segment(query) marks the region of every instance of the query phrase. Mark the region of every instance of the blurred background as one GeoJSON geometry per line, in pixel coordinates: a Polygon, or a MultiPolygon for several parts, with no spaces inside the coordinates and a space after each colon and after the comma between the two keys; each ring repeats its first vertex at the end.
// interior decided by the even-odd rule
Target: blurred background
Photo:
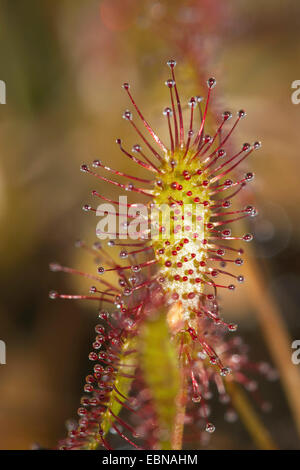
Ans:
{"type": "MultiPolygon", "coordinates": [[[[7,365],[0,365],[0,449],[29,449],[35,441],[51,449],[65,433],[64,424],[67,418],[75,416],[84,378],[89,369],[88,354],[96,320],[96,309],[84,302],[53,302],[47,297],[50,288],[65,293],[85,293],[88,285],[74,276],[48,272],[49,262],[58,261],[66,265],[90,270],[90,260],[85,252],[73,246],[78,238],[94,242],[96,225],[92,215],[82,212],[81,205],[92,202],[91,190],[96,189],[109,196],[116,194],[109,186],[100,184],[79,171],[80,164],[98,158],[123,171],[133,167],[120,154],[114,138],[123,137],[128,147],[137,142],[120,115],[129,104],[121,85],[125,80],[131,83],[135,97],[159,133],[164,137],[166,130],[161,110],[168,104],[168,93],[163,83],[170,75],[165,60],[175,57],[179,63],[177,73],[182,99],[199,93],[208,76],[216,76],[215,105],[220,111],[246,109],[248,115],[234,136],[237,146],[246,141],[263,140],[263,148],[247,165],[257,176],[246,197],[259,208],[259,216],[246,228],[255,234],[256,240],[243,271],[248,282],[229,297],[223,296],[224,316],[239,323],[239,332],[250,346],[250,355],[254,360],[268,361],[274,365],[283,357],[290,380],[297,387],[300,365],[291,365],[290,357],[292,349],[285,350],[273,326],[283,319],[290,341],[300,338],[300,319],[298,307],[300,301],[299,272],[300,231],[299,216],[300,193],[299,189],[300,107],[291,103],[291,83],[300,78],[300,3],[296,0],[228,1],[214,0],[36,0],[18,1],[0,0],[0,79],[5,81],[7,89],[6,104],[0,106],[0,338],[7,344],[7,365]]],[[[272,382],[259,382],[260,392],[272,406],[272,410],[261,418],[280,449],[299,449],[299,408],[293,399],[289,406],[282,380],[272,382]]],[[[207,447],[213,449],[249,449],[256,448],[240,421],[230,424],[223,422],[223,410],[218,404],[212,418],[217,430],[207,447]]],[[[297,388],[290,392],[295,397],[297,388]]]]}

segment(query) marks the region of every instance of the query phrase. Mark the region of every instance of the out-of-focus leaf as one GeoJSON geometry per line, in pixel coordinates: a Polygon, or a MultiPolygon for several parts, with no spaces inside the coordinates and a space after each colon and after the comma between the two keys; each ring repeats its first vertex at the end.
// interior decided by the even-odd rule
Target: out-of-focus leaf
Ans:
{"type": "Polygon", "coordinates": [[[176,413],[176,399],[180,384],[180,377],[178,365],[178,354],[175,346],[170,339],[169,329],[166,320],[166,313],[161,310],[155,317],[148,318],[143,327],[140,336],[140,353],[141,357],[139,363],[145,380],[152,395],[154,410],[156,414],[159,427],[158,445],[160,449],[171,449],[171,444],[172,426],[174,422],[176,413]]]}

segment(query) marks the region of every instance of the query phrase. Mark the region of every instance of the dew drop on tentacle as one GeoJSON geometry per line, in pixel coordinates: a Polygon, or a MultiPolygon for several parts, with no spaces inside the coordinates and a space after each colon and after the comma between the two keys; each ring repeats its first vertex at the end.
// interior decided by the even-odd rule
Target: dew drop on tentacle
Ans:
{"type": "Polygon", "coordinates": [[[208,422],[206,425],[205,430],[205,431],[209,433],[213,433],[215,431],[215,427],[213,423],[208,422]]]}
{"type": "Polygon", "coordinates": [[[129,288],[125,288],[123,292],[124,295],[126,296],[130,296],[132,294],[132,290],[129,288]]]}
{"type": "Polygon", "coordinates": [[[132,271],[136,273],[141,271],[141,266],[139,265],[133,265],[131,269],[132,269],[132,271]]]}
{"type": "Polygon", "coordinates": [[[195,403],[200,403],[202,399],[201,395],[193,395],[192,397],[192,401],[195,403]]]}
{"type": "Polygon", "coordinates": [[[222,117],[225,121],[229,121],[232,117],[232,113],[229,111],[225,111],[222,113],[222,117]]]}
{"type": "Polygon", "coordinates": [[[53,263],[55,262],[51,263],[50,263],[49,267],[50,271],[55,272],[57,272],[61,270],[61,265],[58,263],[53,263]]]}
{"type": "Polygon", "coordinates": [[[216,79],[212,77],[207,80],[207,84],[210,89],[214,88],[216,85],[216,79]]]}
{"type": "Polygon", "coordinates": [[[163,111],[163,115],[168,116],[172,116],[173,114],[173,112],[171,108],[170,107],[166,107],[163,111]]]}
{"type": "Polygon", "coordinates": [[[226,376],[230,374],[231,374],[232,371],[231,370],[229,367],[223,367],[220,371],[220,375],[225,377],[226,376]]]}
{"type": "Polygon", "coordinates": [[[171,59],[167,61],[167,65],[172,69],[172,68],[176,67],[177,63],[176,60],[172,59],[171,59]]]}
{"type": "Polygon", "coordinates": [[[235,331],[239,328],[238,327],[236,323],[229,323],[227,326],[228,330],[231,331],[235,331]]]}
{"type": "Polygon", "coordinates": [[[253,146],[255,150],[257,150],[261,148],[262,144],[260,141],[255,141],[257,142],[254,142],[253,146]]]}
{"type": "Polygon", "coordinates": [[[165,83],[165,85],[169,88],[173,88],[175,85],[175,81],[172,79],[168,79],[165,83]]]}
{"type": "Polygon", "coordinates": [[[254,173],[250,172],[249,172],[245,174],[245,179],[249,182],[253,180],[254,178],[254,173]]]}
{"type": "Polygon", "coordinates": [[[125,259],[128,258],[128,254],[127,250],[121,250],[119,254],[119,256],[121,259],[125,259]]]}
{"type": "Polygon", "coordinates": [[[49,298],[53,300],[57,299],[58,297],[59,299],[59,295],[55,290],[54,292],[53,290],[49,292],[49,298]]]}
{"type": "Polygon", "coordinates": [[[253,235],[249,233],[247,235],[246,233],[243,237],[243,240],[247,242],[249,242],[253,240],[253,235]]]}
{"type": "Polygon", "coordinates": [[[129,110],[125,110],[122,116],[124,118],[122,119],[128,120],[132,120],[132,112],[129,110]]]}

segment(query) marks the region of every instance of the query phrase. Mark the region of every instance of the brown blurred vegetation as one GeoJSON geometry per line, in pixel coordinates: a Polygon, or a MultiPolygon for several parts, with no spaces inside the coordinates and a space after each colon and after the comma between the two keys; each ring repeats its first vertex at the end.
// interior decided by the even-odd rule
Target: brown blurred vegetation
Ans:
{"type": "MultiPolygon", "coordinates": [[[[300,56],[299,25],[300,5],[297,0],[232,1],[202,0],[187,1],[113,0],[43,0],[12,1],[0,0],[0,78],[7,84],[7,104],[0,107],[0,135],[1,147],[0,170],[0,287],[0,337],[7,343],[7,365],[0,367],[0,449],[30,448],[33,441],[52,448],[64,433],[64,421],[75,414],[84,377],[88,370],[87,356],[96,318],[93,307],[84,303],[55,302],[48,300],[48,291],[53,288],[61,292],[85,292],[89,284],[65,275],[49,273],[48,264],[55,259],[68,265],[90,268],[88,257],[74,248],[76,238],[94,241],[95,220],[80,210],[83,203],[91,201],[90,191],[96,187],[108,195],[117,194],[109,186],[97,184],[79,171],[80,163],[99,158],[123,171],[133,167],[120,154],[114,142],[116,137],[125,137],[128,148],[136,141],[120,115],[129,104],[120,87],[123,81],[129,81],[134,88],[135,97],[163,136],[165,131],[161,111],[169,100],[163,82],[169,76],[165,61],[174,56],[180,63],[178,73],[183,98],[198,93],[198,77],[216,76],[219,105],[235,111],[243,106],[249,115],[235,136],[237,144],[259,138],[263,141],[263,148],[248,165],[256,172],[256,180],[249,197],[259,207],[260,215],[249,228],[255,232],[257,256],[267,273],[266,286],[275,296],[293,339],[300,338],[299,300],[299,259],[300,237],[299,215],[300,193],[298,188],[300,135],[300,106],[291,104],[291,82],[300,78],[299,62],[300,56]]],[[[252,357],[257,360],[271,360],[262,339],[245,284],[229,298],[224,295],[224,315],[239,322],[240,332],[252,348],[252,357]]],[[[299,448],[299,439],[280,384],[260,382],[260,391],[273,405],[272,413],[262,417],[280,448],[299,448]]],[[[216,407],[220,417],[214,416],[218,431],[209,444],[210,448],[252,448],[253,444],[239,423],[223,424],[221,406],[216,407]]],[[[247,279],[247,264],[243,272],[247,279]]]]}

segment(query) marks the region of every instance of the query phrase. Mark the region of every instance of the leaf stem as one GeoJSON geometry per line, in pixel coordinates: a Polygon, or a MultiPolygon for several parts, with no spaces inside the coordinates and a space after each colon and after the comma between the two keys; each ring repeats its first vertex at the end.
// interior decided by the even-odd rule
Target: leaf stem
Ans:
{"type": "Polygon", "coordinates": [[[231,397],[232,402],[235,408],[248,431],[256,445],[260,450],[276,450],[277,448],[271,437],[269,433],[266,429],[256,413],[253,409],[248,400],[247,396],[238,384],[232,381],[227,381],[225,383],[227,391],[231,397]]]}
{"type": "Polygon", "coordinates": [[[184,427],[187,397],[187,383],[186,376],[184,372],[183,368],[181,368],[180,373],[180,386],[178,394],[176,400],[176,410],[171,441],[172,450],[181,450],[182,446],[184,427]]]}

